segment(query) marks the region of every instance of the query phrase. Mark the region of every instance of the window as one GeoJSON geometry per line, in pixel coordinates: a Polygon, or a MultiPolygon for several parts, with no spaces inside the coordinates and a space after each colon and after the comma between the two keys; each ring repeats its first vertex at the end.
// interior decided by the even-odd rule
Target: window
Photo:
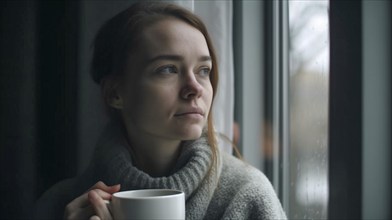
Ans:
{"type": "MultiPolygon", "coordinates": [[[[248,54],[246,46],[250,41],[254,48],[260,48],[264,51],[257,57],[262,60],[260,67],[250,64],[244,65],[242,82],[246,82],[248,78],[253,77],[253,84],[256,80],[255,76],[260,77],[256,74],[250,74],[255,69],[259,69],[263,76],[260,82],[262,86],[262,111],[258,113],[262,118],[261,133],[263,133],[261,144],[262,165],[260,167],[272,182],[281,200],[289,219],[318,219],[327,218],[328,190],[328,117],[329,42],[328,1],[264,1],[259,7],[262,13],[261,19],[263,35],[259,38],[262,46],[257,46],[256,40],[243,41],[243,60],[248,54]],[[250,68],[247,72],[245,67],[250,68]]],[[[249,157],[247,153],[251,149],[243,149],[245,160],[251,160],[253,165],[257,165],[254,158],[257,153],[257,149],[249,157]]],[[[256,7],[247,8],[250,3],[243,1],[243,11],[247,14],[251,13],[256,7]]],[[[247,33],[255,37],[254,30],[247,32],[244,27],[244,39],[247,33]]],[[[246,122],[241,125],[247,127],[246,122]]],[[[248,48],[249,52],[255,51],[248,48]]]]}
{"type": "Polygon", "coordinates": [[[329,4],[328,0],[312,1],[297,1],[274,0],[270,1],[234,1],[234,39],[236,120],[241,124],[241,137],[240,148],[245,160],[263,171],[273,184],[289,219],[327,219],[328,205],[328,91],[329,83],[329,33],[328,10],[329,4]]]}
{"type": "Polygon", "coordinates": [[[290,175],[289,218],[300,219],[327,219],[328,187],[328,109],[329,61],[329,37],[328,0],[318,1],[289,1],[288,7],[289,19],[289,108],[289,159],[290,175]]]}

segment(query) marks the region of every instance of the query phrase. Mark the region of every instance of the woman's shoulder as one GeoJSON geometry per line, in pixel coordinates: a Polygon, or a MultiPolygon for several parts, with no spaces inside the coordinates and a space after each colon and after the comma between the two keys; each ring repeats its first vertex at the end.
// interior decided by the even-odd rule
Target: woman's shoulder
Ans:
{"type": "Polygon", "coordinates": [[[234,192],[239,192],[244,193],[248,191],[257,196],[263,196],[263,198],[275,198],[277,197],[273,187],[270,181],[263,172],[249,164],[244,161],[237,158],[232,155],[223,152],[222,159],[222,169],[220,177],[220,181],[222,185],[224,185],[227,190],[234,192]]]}
{"type": "Polygon", "coordinates": [[[228,207],[225,216],[231,218],[242,218],[248,216],[245,218],[264,219],[285,219],[286,217],[279,200],[270,181],[268,179],[262,172],[249,164],[231,155],[224,153],[222,156],[222,169],[219,190],[220,197],[226,197],[225,200],[231,201],[226,206],[228,207]],[[246,207],[248,208],[239,210],[238,207],[246,207]],[[231,198],[227,198],[228,195],[231,198]]]}
{"type": "Polygon", "coordinates": [[[229,177],[250,182],[256,182],[262,184],[266,183],[270,183],[267,177],[258,169],[249,164],[245,161],[225,152],[223,153],[222,154],[222,174],[226,175],[229,177]]]}

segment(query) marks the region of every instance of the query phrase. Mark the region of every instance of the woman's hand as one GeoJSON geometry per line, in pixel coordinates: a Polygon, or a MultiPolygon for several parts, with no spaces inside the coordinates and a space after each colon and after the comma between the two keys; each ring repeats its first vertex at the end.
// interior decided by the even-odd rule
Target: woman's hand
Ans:
{"type": "Polygon", "coordinates": [[[85,193],[75,199],[66,206],[64,215],[64,219],[69,220],[74,219],[107,220],[111,220],[112,217],[104,200],[110,200],[113,193],[120,191],[120,185],[108,186],[101,181],[99,181],[93,186],[85,193]]]}

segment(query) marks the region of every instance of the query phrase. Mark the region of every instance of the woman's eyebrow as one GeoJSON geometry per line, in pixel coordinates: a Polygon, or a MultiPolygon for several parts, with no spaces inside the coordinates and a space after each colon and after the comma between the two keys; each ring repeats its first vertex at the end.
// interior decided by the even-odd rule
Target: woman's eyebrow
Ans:
{"type": "Polygon", "coordinates": [[[168,55],[159,55],[152,58],[148,60],[148,63],[150,63],[154,62],[158,60],[168,60],[179,61],[183,60],[183,57],[182,57],[178,55],[172,55],[166,54],[168,55]]]}
{"type": "Polygon", "coordinates": [[[199,61],[212,61],[211,57],[209,56],[201,56],[199,59],[199,61]]]}
{"type": "MultiPolygon", "coordinates": [[[[181,61],[185,58],[179,55],[175,55],[165,54],[163,55],[159,55],[152,58],[147,61],[149,63],[156,62],[154,61],[161,60],[166,60],[181,61]]],[[[210,56],[206,55],[207,56],[200,56],[199,59],[200,62],[206,61],[210,61],[212,60],[210,56]]]]}

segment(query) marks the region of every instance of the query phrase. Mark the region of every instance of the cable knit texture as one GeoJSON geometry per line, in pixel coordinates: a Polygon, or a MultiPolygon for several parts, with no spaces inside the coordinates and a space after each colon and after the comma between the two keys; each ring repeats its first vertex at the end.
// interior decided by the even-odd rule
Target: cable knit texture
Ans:
{"type": "Polygon", "coordinates": [[[181,190],[185,192],[186,200],[186,219],[286,219],[285,214],[277,197],[268,179],[258,170],[223,152],[219,152],[216,166],[209,171],[212,161],[212,153],[205,136],[193,141],[184,141],[179,158],[171,174],[166,177],[153,177],[133,166],[131,157],[129,153],[127,143],[120,128],[112,124],[106,128],[100,139],[89,168],[79,177],[61,182],[53,187],[44,194],[37,203],[36,217],[42,219],[57,219],[62,217],[65,205],[80,195],[98,181],[103,181],[108,185],[121,184],[121,190],[160,188],[181,190]]]}

